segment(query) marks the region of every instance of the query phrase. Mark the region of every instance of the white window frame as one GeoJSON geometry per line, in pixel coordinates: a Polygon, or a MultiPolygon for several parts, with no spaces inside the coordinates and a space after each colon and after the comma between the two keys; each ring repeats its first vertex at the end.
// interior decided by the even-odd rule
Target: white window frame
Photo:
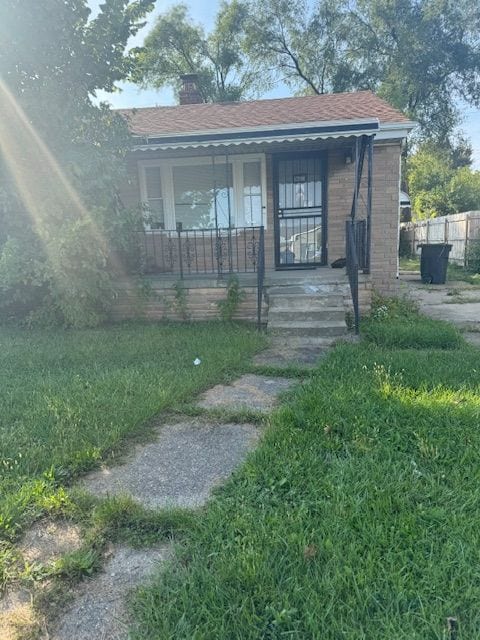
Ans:
{"type": "MultiPolygon", "coordinates": [[[[145,167],[159,167],[164,210],[165,230],[172,230],[176,229],[174,194],[173,167],[213,164],[211,156],[191,156],[179,158],[138,160],[138,169],[141,203],[148,203],[145,167]]],[[[267,219],[266,210],[267,197],[266,180],[266,169],[265,154],[236,154],[225,156],[215,156],[215,166],[223,164],[227,161],[232,165],[232,182],[233,192],[232,213],[235,227],[245,227],[243,171],[243,164],[247,162],[260,162],[261,193],[262,203],[262,225],[266,228],[267,219]]]]}

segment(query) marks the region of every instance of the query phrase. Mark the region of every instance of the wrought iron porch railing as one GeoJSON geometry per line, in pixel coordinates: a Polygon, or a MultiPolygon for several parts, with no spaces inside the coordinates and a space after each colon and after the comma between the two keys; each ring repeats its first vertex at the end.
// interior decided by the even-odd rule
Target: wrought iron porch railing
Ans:
{"type": "Polygon", "coordinates": [[[352,298],[354,317],[354,325],[355,335],[359,334],[360,319],[359,302],[359,286],[358,277],[359,269],[367,270],[369,261],[368,252],[367,220],[353,221],[349,219],[346,223],[346,269],[349,280],[350,289],[352,298]]]}
{"type": "Polygon", "coordinates": [[[258,271],[260,246],[263,242],[263,227],[242,227],[230,229],[174,230],[147,230],[140,232],[143,269],[145,273],[178,275],[181,279],[187,275],[206,274],[253,273],[258,271]]]}

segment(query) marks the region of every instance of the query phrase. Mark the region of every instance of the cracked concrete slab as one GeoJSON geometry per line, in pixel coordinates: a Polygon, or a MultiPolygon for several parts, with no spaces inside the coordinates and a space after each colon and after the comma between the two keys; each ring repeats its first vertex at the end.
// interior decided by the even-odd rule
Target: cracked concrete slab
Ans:
{"type": "Polygon", "coordinates": [[[79,585],[73,602],[56,624],[53,630],[49,630],[48,637],[52,640],[93,640],[125,640],[129,637],[128,628],[130,622],[126,605],[127,598],[131,590],[148,580],[170,556],[171,552],[170,544],[161,547],[137,550],[122,546],[115,547],[102,572],[91,578],[85,580],[79,585]]]}
{"type": "Polygon", "coordinates": [[[266,413],[273,409],[277,403],[278,395],[292,387],[295,381],[290,379],[263,376],[251,374],[245,374],[230,385],[218,385],[204,393],[198,403],[199,407],[207,409],[226,409],[232,411],[251,410],[266,413]]]}
{"type": "Polygon", "coordinates": [[[206,502],[213,487],[226,480],[257,442],[260,434],[259,428],[251,424],[207,424],[195,418],[188,422],[163,425],[158,432],[158,438],[155,442],[137,447],[129,460],[120,466],[98,470],[87,475],[80,485],[92,494],[103,497],[110,495],[127,495],[149,508],[171,507],[199,507],[206,502]]]}

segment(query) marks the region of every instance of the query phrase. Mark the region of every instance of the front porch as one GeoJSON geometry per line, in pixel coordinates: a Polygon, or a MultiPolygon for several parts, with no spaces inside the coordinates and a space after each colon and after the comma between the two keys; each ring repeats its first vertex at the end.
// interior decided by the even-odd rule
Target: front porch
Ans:
{"type": "MultiPolygon", "coordinates": [[[[192,317],[212,317],[231,274],[238,276],[246,288],[246,298],[252,302],[243,308],[242,319],[250,319],[255,295],[256,322],[283,331],[288,329],[281,320],[286,320],[287,311],[266,314],[268,306],[282,307],[283,296],[301,294],[303,299],[298,298],[297,328],[314,333],[322,327],[329,333],[329,320],[320,313],[308,314],[308,307],[318,303],[312,292],[321,297],[333,288],[343,292],[330,311],[338,319],[349,308],[353,309],[355,328],[357,332],[360,305],[358,271],[369,274],[372,227],[373,167],[373,136],[364,135],[340,140],[317,143],[317,149],[303,145],[301,150],[260,154],[257,158],[239,153],[221,158],[213,154],[208,164],[206,156],[197,159],[202,170],[198,185],[192,169],[195,158],[183,157],[161,164],[139,160],[140,182],[150,217],[144,219],[144,229],[135,235],[140,257],[140,271],[154,283],[159,296],[166,298],[172,282],[181,284],[182,289],[204,298],[205,304],[196,298],[191,310],[192,317]],[[344,270],[328,268],[329,258],[343,260],[344,270]],[[155,205],[158,211],[155,220],[150,214],[155,205]],[[155,193],[157,199],[151,204],[147,197],[155,193]],[[178,194],[169,201],[163,194],[178,194]],[[237,224],[248,219],[250,223],[247,227],[237,224]],[[177,229],[169,230],[164,226],[174,224],[177,229]],[[317,327],[306,325],[313,322],[318,319],[317,327]],[[160,172],[157,181],[152,169],[160,172]],[[269,304],[272,294],[275,298],[274,305],[269,304]],[[342,187],[337,192],[337,180],[342,187]],[[184,228],[185,222],[193,228],[184,228]]],[[[364,294],[361,303],[365,308],[368,304],[364,294]]],[[[170,314],[163,309],[162,318],[170,314]]]]}

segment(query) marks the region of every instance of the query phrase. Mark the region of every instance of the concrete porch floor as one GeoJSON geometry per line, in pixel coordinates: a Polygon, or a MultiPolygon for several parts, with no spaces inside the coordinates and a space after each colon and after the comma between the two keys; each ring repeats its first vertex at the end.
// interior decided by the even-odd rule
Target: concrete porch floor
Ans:
{"type": "MultiPolygon", "coordinates": [[[[313,281],[320,284],[346,283],[347,278],[345,269],[334,269],[327,266],[311,269],[291,269],[279,270],[269,269],[265,270],[264,287],[290,285],[299,285],[313,281]]],[[[179,274],[174,275],[166,273],[150,274],[146,276],[152,282],[161,282],[164,287],[173,287],[181,280],[189,288],[201,288],[213,285],[218,286],[225,286],[228,281],[230,275],[237,275],[241,286],[257,286],[257,273],[234,273],[225,272],[220,275],[216,273],[206,274],[185,273],[182,280],[179,274]]],[[[365,278],[364,274],[359,274],[360,279],[365,278]]]]}

